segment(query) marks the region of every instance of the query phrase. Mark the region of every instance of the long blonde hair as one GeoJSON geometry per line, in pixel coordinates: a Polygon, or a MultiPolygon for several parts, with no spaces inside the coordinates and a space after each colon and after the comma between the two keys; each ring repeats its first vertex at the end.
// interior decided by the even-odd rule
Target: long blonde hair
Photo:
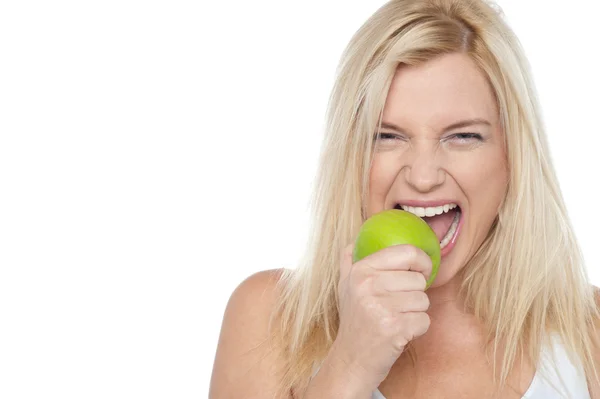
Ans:
{"type": "Polygon", "coordinates": [[[417,65],[442,54],[462,52],[470,56],[487,78],[495,94],[505,133],[510,176],[507,194],[495,223],[483,244],[463,270],[462,294],[472,313],[483,322],[495,359],[500,359],[498,371],[494,365],[494,375],[503,387],[517,359],[527,358],[536,365],[549,332],[559,336],[572,359],[581,361],[589,379],[599,380],[592,353],[595,344],[592,326],[599,318],[597,305],[567,213],[551,161],[529,66],[519,42],[496,8],[484,0],[391,0],[374,13],[353,36],[341,59],[327,114],[326,130],[312,204],[313,217],[308,247],[299,267],[285,272],[279,282],[281,297],[272,319],[273,345],[284,352],[287,362],[282,374],[280,396],[307,384],[316,364],[324,358],[336,337],[339,321],[337,286],[339,275],[339,254],[355,237],[364,218],[372,150],[372,135],[380,121],[387,93],[395,71],[400,64],[417,65]]]}

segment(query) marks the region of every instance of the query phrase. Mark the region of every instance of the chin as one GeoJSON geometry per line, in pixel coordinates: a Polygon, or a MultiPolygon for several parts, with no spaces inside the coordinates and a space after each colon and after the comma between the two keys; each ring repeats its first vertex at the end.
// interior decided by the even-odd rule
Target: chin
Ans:
{"type": "Polygon", "coordinates": [[[460,272],[463,268],[465,262],[460,259],[460,248],[455,248],[452,252],[443,257],[442,257],[436,278],[432,284],[429,289],[441,287],[454,279],[460,272]]]}

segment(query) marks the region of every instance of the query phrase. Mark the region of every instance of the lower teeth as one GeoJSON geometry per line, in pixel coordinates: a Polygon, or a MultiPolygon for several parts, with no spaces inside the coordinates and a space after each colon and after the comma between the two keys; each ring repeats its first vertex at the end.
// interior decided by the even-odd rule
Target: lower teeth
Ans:
{"type": "Polygon", "coordinates": [[[452,223],[448,231],[440,243],[440,245],[441,249],[442,249],[449,244],[457,229],[460,218],[460,211],[457,210],[452,223]]]}

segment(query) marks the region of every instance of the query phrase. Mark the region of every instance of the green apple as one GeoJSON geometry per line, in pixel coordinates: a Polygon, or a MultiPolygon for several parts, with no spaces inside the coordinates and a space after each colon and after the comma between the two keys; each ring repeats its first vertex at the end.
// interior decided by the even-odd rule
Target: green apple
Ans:
{"type": "Polygon", "coordinates": [[[432,271],[427,283],[427,288],[432,284],[437,274],[441,258],[439,241],[435,233],[423,219],[407,211],[393,209],[377,213],[364,222],[360,229],[354,248],[353,255],[354,262],[384,248],[395,245],[408,244],[415,246],[423,250],[432,259],[432,271]]]}

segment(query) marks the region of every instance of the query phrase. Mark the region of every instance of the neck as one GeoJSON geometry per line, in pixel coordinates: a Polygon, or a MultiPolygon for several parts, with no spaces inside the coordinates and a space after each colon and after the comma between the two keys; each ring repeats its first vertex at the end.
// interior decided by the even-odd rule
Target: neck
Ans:
{"type": "Polygon", "coordinates": [[[427,333],[415,342],[415,348],[419,351],[425,348],[433,349],[439,346],[444,346],[450,343],[453,345],[465,345],[469,346],[480,342],[482,335],[482,324],[471,314],[466,309],[464,301],[460,294],[461,278],[456,275],[453,279],[441,286],[428,289],[427,292],[430,302],[430,306],[427,312],[431,321],[430,327],[427,333]]]}
{"type": "Polygon", "coordinates": [[[430,304],[429,313],[431,317],[443,316],[447,312],[451,312],[455,316],[457,311],[460,313],[464,313],[464,301],[459,295],[461,283],[460,277],[458,275],[443,285],[438,287],[433,287],[427,290],[426,292],[429,298],[430,304]]]}

